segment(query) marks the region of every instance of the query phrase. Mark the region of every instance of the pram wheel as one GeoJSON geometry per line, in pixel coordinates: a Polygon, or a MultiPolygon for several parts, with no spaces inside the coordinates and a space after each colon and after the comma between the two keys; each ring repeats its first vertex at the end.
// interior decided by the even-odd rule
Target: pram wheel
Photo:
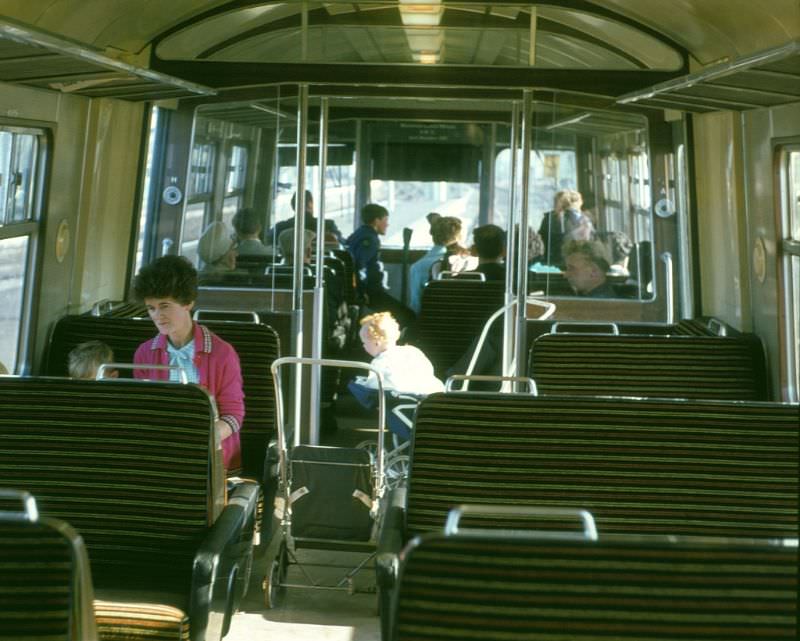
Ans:
{"type": "Polygon", "coordinates": [[[365,440],[358,443],[355,447],[358,449],[363,449],[369,452],[371,460],[374,462],[376,458],[377,454],[377,442],[374,440],[365,440]]]}
{"type": "Polygon", "coordinates": [[[285,592],[285,587],[283,584],[286,580],[288,565],[288,555],[284,543],[281,543],[280,548],[278,553],[270,565],[269,571],[265,577],[262,586],[264,594],[264,603],[266,608],[270,609],[278,606],[285,592]]]}
{"type": "Polygon", "coordinates": [[[389,458],[387,462],[385,471],[386,479],[386,486],[390,489],[394,489],[404,484],[408,476],[410,461],[409,455],[397,455],[389,458]]]}

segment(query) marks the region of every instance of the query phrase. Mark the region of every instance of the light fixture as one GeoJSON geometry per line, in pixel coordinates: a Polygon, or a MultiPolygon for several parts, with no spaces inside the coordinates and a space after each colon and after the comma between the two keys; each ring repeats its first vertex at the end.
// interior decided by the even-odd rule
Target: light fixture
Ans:
{"type": "Polygon", "coordinates": [[[426,2],[421,2],[413,0],[399,0],[399,9],[403,25],[408,26],[439,26],[444,10],[440,0],[430,0],[426,2]]]}

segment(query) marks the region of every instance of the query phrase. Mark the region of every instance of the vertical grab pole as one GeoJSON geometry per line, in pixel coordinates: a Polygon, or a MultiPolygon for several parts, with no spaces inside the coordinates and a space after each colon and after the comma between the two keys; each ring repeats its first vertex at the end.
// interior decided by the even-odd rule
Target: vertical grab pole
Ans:
{"type": "Polygon", "coordinates": [[[519,132],[519,101],[512,102],[510,142],[511,163],[509,205],[506,246],[507,250],[506,259],[506,270],[504,306],[505,307],[503,327],[502,376],[512,376],[511,368],[515,346],[514,336],[515,332],[514,299],[514,272],[515,248],[513,231],[516,220],[516,185],[518,156],[517,151],[519,132]]]}
{"type": "Polygon", "coordinates": [[[528,193],[530,178],[530,161],[532,126],[532,100],[533,90],[524,88],[523,92],[522,135],[522,162],[518,253],[517,260],[517,322],[515,352],[516,356],[515,376],[525,376],[526,357],[526,332],[528,265],[528,234],[529,218],[528,193]]]}
{"type": "MultiPolygon", "coordinates": [[[[324,324],[324,258],[325,236],[325,177],[327,165],[328,107],[328,97],[322,97],[320,102],[319,145],[319,163],[320,173],[319,202],[317,215],[314,299],[312,345],[312,359],[318,360],[322,358],[322,339],[324,324]]],[[[322,379],[321,366],[314,363],[311,367],[311,382],[310,386],[311,404],[309,443],[318,445],[321,428],[320,421],[320,402],[322,387],[322,379]]]]}
{"type": "MultiPolygon", "coordinates": [[[[296,203],[294,227],[294,247],[292,305],[292,325],[294,341],[294,355],[301,359],[303,355],[303,277],[304,265],[303,261],[306,202],[305,194],[306,188],[305,179],[307,144],[308,84],[302,83],[298,87],[297,126],[296,146],[297,150],[297,162],[296,166],[297,178],[296,203]]],[[[294,411],[293,424],[295,446],[300,443],[302,404],[302,368],[297,364],[294,369],[294,411]]]]}
{"type": "Polygon", "coordinates": [[[660,255],[660,259],[664,262],[665,276],[665,293],[666,315],[666,323],[670,325],[674,323],[674,283],[673,262],[671,252],[664,252],[660,255]]]}

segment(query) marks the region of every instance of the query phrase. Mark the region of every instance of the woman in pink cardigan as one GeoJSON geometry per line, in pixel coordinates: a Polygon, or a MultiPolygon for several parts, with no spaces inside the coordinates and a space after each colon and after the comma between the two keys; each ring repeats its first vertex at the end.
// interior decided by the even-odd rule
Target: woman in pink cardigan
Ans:
{"type": "MultiPolygon", "coordinates": [[[[239,434],[244,416],[244,398],[239,358],[232,346],[192,319],[192,309],[197,297],[198,273],[187,259],[177,256],[164,256],[141,269],[134,281],[134,295],[143,301],[159,333],[156,337],[141,344],[134,355],[134,364],[179,365],[186,371],[189,381],[201,385],[214,397],[219,414],[214,424],[222,445],[225,470],[237,469],[242,465],[239,434]]],[[[135,378],[180,381],[178,370],[149,370],[145,368],[134,372],[135,378]]]]}

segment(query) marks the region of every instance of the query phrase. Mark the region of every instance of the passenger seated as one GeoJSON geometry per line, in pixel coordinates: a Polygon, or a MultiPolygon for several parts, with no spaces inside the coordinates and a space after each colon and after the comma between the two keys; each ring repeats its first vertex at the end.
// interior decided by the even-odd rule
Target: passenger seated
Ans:
{"type": "MultiPolygon", "coordinates": [[[[286,229],[280,233],[278,240],[279,248],[285,264],[289,265],[294,264],[294,239],[295,237],[293,229],[286,229]]],[[[302,262],[309,265],[311,262],[314,243],[317,235],[313,232],[308,230],[304,230],[303,243],[303,258],[302,262]]]]}
{"type": "Polygon", "coordinates": [[[606,246],[600,241],[573,240],[566,243],[563,250],[566,264],[565,277],[578,296],[597,298],[612,298],[618,296],[611,284],[607,280],[607,274],[610,268],[609,258],[606,246]]]}
{"type": "Polygon", "coordinates": [[[612,231],[610,232],[605,232],[602,237],[608,247],[612,261],[610,267],[609,274],[613,276],[630,277],[628,266],[631,252],[633,248],[633,244],[629,236],[623,232],[619,231],[612,231]]]}
{"type": "Polygon", "coordinates": [[[431,234],[434,244],[432,248],[421,258],[411,265],[409,273],[409,306],[415,313],[420,314],[422,294],[426,283],[430,280],[432,267],[446,255],[448,246],[458,242],[461,235],[462,225],[461,221],[458,217],[443,216],[433,212],[428,215],[431,234]]]}
{"type": "Polygon", "coordinates": [[[488,224],[477,228],[472,232],[474,240],[473,251],[477,254],[479,263],[474,271],[484,274],[485,281],[505,281],[506,269],[504,261],[506,250],[506,239],[504,230],[495,224],[488,224]]]}
{"type": "MultiPolygon", "coordinates": [[[[68,355],[68,374],[72,379],[95,380],[100,365],[114,362],[114,355],[112,349],[106,344],[98,340],[92,340],[81,343],[72,349],[68,355]]],[[[117,378],[119,372],[115,369],[105,369],[103,378],[117,378]]]]}
{"type": "Polygon", "coordinates": [[[232,224],[236,234],[237,243],[236,250],[239,257],[273,256],[272,248],[268,247],[261,242],[260,237],[262,231],[262,227],[257,214],[252,208],[245,208],[240,210],[233,216],[232,224]]]}
{"type": "MultiPolygon", "coordinates": [[[[384,389],[408,394],[425,395],[444,390],[444,385],[434,374],[433,366],[421,350],[411,345],[396,345],[400,335],[400,327],[389,311],[369,315],[360,320],[361,328],[359,333],[364,349],[373,359],[370,364],[382,374],[384,389]]],[[[371,372],[361,383],[367,387],[377,389],[377,376],[371,372]]]]}
{"type": "Polygon", "coordinates": [[[179,371],[148,370],[146,365],[175,365],[183,368],[190,383],[196,383],[205,388],[214,399],[219,412],[214,425],[221,443],[225,468],[229,470],[241,468],[241,450],[239,434],[245,414],[243,386],[239,358],[234,348],[204,326],[193,321],[192,312],[198,293],[198,273],[185,257],[169,255],[157,259],[140,270],[134,280],[133,290],[136,298],[144,303],[159,334],[139,345],[134,356],[134,363],[143,367],[134,371],[135,378],[180,381],[179,371]]]}
{"type": "Polygon", "coordinates": [[[209,225],[203,233],[198,244],[198,254],[203,263],[201,273],[205,275],[210,274],[222,274],[233,272],[236,268],[237,251],[233,234],[225,223],[221,221],[215,221],[209,225]]]}

